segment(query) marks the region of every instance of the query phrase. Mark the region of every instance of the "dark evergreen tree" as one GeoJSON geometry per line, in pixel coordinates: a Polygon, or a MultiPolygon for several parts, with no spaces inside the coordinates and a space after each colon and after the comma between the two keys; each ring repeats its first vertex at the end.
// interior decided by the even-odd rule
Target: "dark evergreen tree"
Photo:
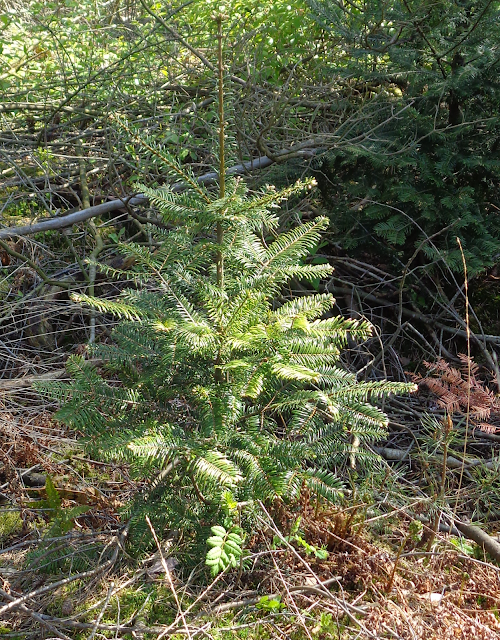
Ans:
{"type": "Polygon", "coordinates": [[[356,131],[364,138],[363,143],[329,153],[319,168],[318,179],[328,203],[331,218],[347,246],[373,247],[373,237],[380,239],[378,252],[406,261],[420,245],[428,263],[443,258],[453,270],[460,269],[462,262],[455,238],[461,237],[470,272],[477,272],[495,263],[500,253],[500,126],[499,122],[500,14],[498,1],[440,0],[429,2],[418,0],[388,0],[336,2],[332,0],[308,0],[312,10],[332,40],[331,59],[324,61],[343,87],[352,116],[346,123],[352,140],[356,131]],[[365,118],[354,116],[357,108],[359,114],[370,113],[372,123],[376,112],[376,124],[367,137],[365,118]]]}

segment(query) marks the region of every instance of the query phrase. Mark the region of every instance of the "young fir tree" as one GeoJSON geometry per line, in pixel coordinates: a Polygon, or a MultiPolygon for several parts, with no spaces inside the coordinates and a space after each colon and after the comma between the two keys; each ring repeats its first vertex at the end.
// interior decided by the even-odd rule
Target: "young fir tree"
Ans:
{"type": "MultiPolygon", "coordinates": [[[[132,284],[117,301],[78,296],[81,302],[122,319],[113,332],[113,344],[95,347],[105,362],[105,375],[79,356],[70,359],[67,366],[73,380],[69,384],[52,383],[46,389],[62,403],[57,418],[86,435],[88,445],[106,458],[131,460],[138,475],[148,482],[147,491],[131,507],[139,524],[146,510],[152,520],[190,532],[218,523],[224,506],[278,499],[297,499],[303,489],[330,502],[337,499],[343,483],[334,470],[352,457],[371,460],[361,445],[383,436],[388,418],[369,399],[409,391],[410,385],[385,382],[359,382],[338,363],[347,335],[364,340],[372,330],[367,322],[326,316],[335,301],[330,293],[296,297],[284,294],[291,279],[307,282],[329,275],[331,266],[307,264],[307,258],[329,221],[320,217],[280,234],[274,209],[287,197],[312,187],[312,182],[298,184],[277,193],[271,186],[257,196],[249,196],[244,180],[226,177],[224,165],[224,116],[222,94],[222,54],[219,50],[219,78],[220,164],[218,193],[200,185],[192,174],[153,141],[122,124],[136,144],[162,162],[167,172],[188,187],[180,194],[169,186],[154,188],[140,186],[169,230],[152,226],[156,250],[133,243],[120,245],[121,253],[134,263],[132,284]]],[[[130,277],[130,272],[99,265],[104,272],[121,279],[130,277]]]]}

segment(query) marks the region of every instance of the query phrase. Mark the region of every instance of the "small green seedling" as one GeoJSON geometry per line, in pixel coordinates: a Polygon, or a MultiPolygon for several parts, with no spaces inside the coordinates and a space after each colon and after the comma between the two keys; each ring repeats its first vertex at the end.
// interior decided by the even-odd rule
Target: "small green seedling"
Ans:
{"type": "Polygon", "coordinates": [[[211,572],[214,577],[221,572],[230,567],[234,568],[238,566],[243,555],[243,547],[242,549],[243,540],[240,534],[242,530],[238,527],[232,527],[228,531],[219,524],[210,528],[214,536],[208,537],[207,544],[210,548],[206,555],[206,559],[205,564],[210,566],[211,572]]]}
{"type": "Polygon", "coordinates": [[[256,605],[256,608],[267,612],[274,611],[279,611],[287,607],[285,604],[281,602],[281,596],[271,597],[267,596],[263,596],[256,605]]]}
{"type": "Polygon", "coordinates": [[[47,476],[45,487],[47,498],[30,504],[31,508],[43,510],[44,514],[49,518],[51,525],[47,533],[47,537],[52,537],[67,534],[75,525],[75,518],[88,511],[91,507],[83,505],[78,505],[68,508],[61,507],[61,497],[49,476],[47,476]]]}

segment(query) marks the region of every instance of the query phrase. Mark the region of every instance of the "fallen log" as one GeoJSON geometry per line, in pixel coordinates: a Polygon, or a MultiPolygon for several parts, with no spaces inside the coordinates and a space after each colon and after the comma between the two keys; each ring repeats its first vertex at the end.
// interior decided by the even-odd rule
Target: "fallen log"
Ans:
{"type": "MultiPolygon", "coordinates": [[[[97,216],[131,206],[145,204],[149,201],[143,193],[116,199],[72,213],[43,220],[29,225],[0,229],[0,239],[7,239],[16,236],[24,236],[46,231],[63,229],[97,216]]],[[[229,168],[226,174],[233,175],[241,175],[253,170],[268,167],[281,159],[279,154],[273,159],[263,156],[253,160],[247,161],[229,168]]],[[[315,154],[316,150],[282,151],[283,158],[289,160],[291,152],[294,157],[309,158],[315,154]]],[[[197,179],[200,184],[210,185],[218,179],[218,173],[214,171],[201,175],[197,179]]],[[[176,193],[185,189],[185,184],[177,183],[172,188],[176,193]]]]}
{"type": "MultiPolygon", "coordinates": [[[[19,390],[33,387],[36,383],[53,380],[63,379],[65,378],[69,380],[70,376],[65,368],[58,369],[42,374],[17,378],[10,380],[0,380],[0,393],[19,390]]],[[[103,360],[99,358],[86,360],[95,366],[99,366],[103,364],[103,360]]]]}
{"type": "Polygon", "coordinates": [[[465,537],[477,543],[485,552],[489,553],[491,557],[500,562],[500,543],[480,528],[474,525],[455,521],[454,525],[465,537]]]}

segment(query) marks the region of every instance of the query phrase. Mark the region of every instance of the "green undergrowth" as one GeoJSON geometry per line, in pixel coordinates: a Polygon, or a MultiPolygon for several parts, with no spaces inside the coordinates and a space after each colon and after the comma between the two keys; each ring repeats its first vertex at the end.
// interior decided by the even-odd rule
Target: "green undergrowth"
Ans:
{"type": "MultiPolygon", "coordinates": [[[[496,614],[493,598],[476,574],[473,581],[474,560],[487,561],[476,545],[454,537],[436,539],[431,556],[425,555],[419,536],[412,535],[416,522],[408,496],[395,492],[392,483],[397,475],[390,473],[384,483],[391,488],[389,502],[369,494],[369,481],[341,507],[317,507],[304,499],[302,506],[290,511],[279,505],[269,511],[281,534],[269,529],[256,533],[248,542],[248,553],[255,559],[240,573],[238,568],[227,571],[214,586],[207,590],[211,579],[201,562],[196,566],[176,544],[165,550],[165,557],[179,560],[171,574],[175,595],[158,562],[158,555],[153,547],[148,555],[136,560],[125,554],[97,586],[93,577],[80,579],[58,588],[45,603],[44,613],[63,619],[78,614],[78,619],[91,625],[102,611],[101,623],[112,626],[128,623],[137,627],[167,627],[174,623],[179,632],[168,637],[185,639],[176,599],[180,600],[191,633],[205,627],[214,639],[258,640],[285,636],[290,639],[351,640],[356,636],[355,623],[341,615],[337,618],[331,615],[331,598],[319,599],[314,607],[298,593],[288,594],[290,586],[309,584],[313,574],[305,568],[304,561],[321,581],[338,575],[340,580],[327,586],[332,595],[353,603],[362,594],[361,606],[369,608],[371,602],[383,607],[389,599],[399,604],[398,592],[412,582],[416,595],[430,592],[452,594],[447,585],[461,585],[463,606],[496,614]],[[237,607],[233,611],[213,612],[216,605],[251,597],[252,601],[237,607]],[[387,588],[394,561],[396,565],[393,590],[387,588]],[[276,555],[260,555],[266,548],[276,555]],[[116,592],[105,605],[111,588],[116,592]]],[[[78,554],[88,554],[83,541],[74,546],[75,558],[67,557],[64,566],[46,567],[44,579],[48,582],[97,566],[97,553],[84,568],[78,565],[78,554]]],[[[88,640],[92,630],[70,630],[69,635],[76,640],[88,640]]],[[[372,478],[372,493],[384,484],[380,476],[372,478]]],[[[116,638],[116,631],[99,630],[100,638],[116,638]]],[[[40,576],[39,568],[25,564],[24,570],[40,576]]],[[[35,551],[42,554],[48,550],[43,541],[35,551]]],[[[156,634],[144,634],[144,640],[156,640],[156,634]]],[[[417,514],[426,506],[425,501],[415,506],[417,514]]],[[[84,525],[86,514],[81,514],[80,525],[84,525]]],[[[32,550],[24,558],[32,556],[32,550]]]]}
{"type": "MultiPolygon", "coordinates": [[[[301,640],[311,636],[325,640],[344,638],[349,638],[344,633],[348,621],[341,616],[336,619],[320,607],[312,611],[306,609],[285,606],[279,599],[274,599],[263,596],[259,602],[245,606],[236,610],[216,614],[195,609],[195,613],[187,618],[187,624],[192,629],[199,627],[209,628],[211,637],[217,640],[229,640],[235,638],[242,640],[262,640],[275,638],[278,630],[286,634],[289,639],[301,640]],[[299,617],[304,621],[299,623],[299,617]],[[195,617],[196,624],[192,625],[195,617]]],[[[177,611],[173,594],[164,584],[154,583],[122,590],[117,598],[113,598],[106,610],[100,622],[110,625],[132,620],[136,626],[152,627],[156,625],[170,625],[176,621],[177,611]]],[[[98,596],[78,607],[77,611],[91,609],[94,617],[95,605],[107,596],[104,587],[98,596]]],[[[64,602],[70,596],[61,594],[52,610],[53,615],[58,615],[64,602]]],[[[89,636],[89,630],[75,633],[74,640],[86,640],[89,636]]],[[[194,602],[195,596],[182,599],[184,610],[194,602]]],[[[158,634],[144,633],[144,640],[156,640],[158,634]]],[[[185,632],[169,635],[170,638],[184,640],[185,632]]],[[[111,638],[115,637],[114,632],[102,630],[102,637],[111,638]]]]}
{"type": "Polygon", "coordinates": [[[4,546],[11,538],[20,533],[23,527],[23,522],[19,512],[16,510],[0,510],[0,546],[4,546]]]}

